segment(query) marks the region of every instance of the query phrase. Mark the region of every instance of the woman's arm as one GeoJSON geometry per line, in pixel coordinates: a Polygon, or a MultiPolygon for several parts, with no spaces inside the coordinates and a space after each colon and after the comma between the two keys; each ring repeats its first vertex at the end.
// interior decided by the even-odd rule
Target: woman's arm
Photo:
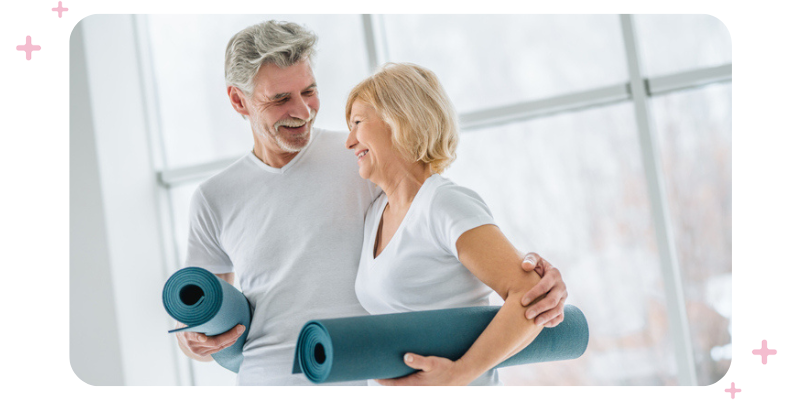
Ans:
{"type": "Polygon", "coordinates": [[[526,308],[521,305],[522,296],[541,279],[538,274],[527,273],[519,268],[524,256],[516,250],[496,225],[484,225],[468,231],[461,235],[456,243],[459,259],[472,273],[501,296],[506,301],[493,320],[470,348],[467,353],[455,362],[456,372],[470,378],[470,382],[491,368],[517,353],[531,343],[543,328],[525,317],[526,308]]]}
{"type": "Polygon", "coordinates": [[[522,296],[541,279],[538,274],[526,272],[519,267],[524,255],[517,251],[495,225],[483,225],[468,231],[461,235],[456,243],[459,260],[478,278],[498,293],[506,301],[491,322],[466,353],[458,360],[454,362],[438,357],[425,357],[410,354],[404,359],[408,365],[422,371],[403,378],[377,381],[385,385],[465,385],[471,382],[490,369],[529,345],[543,329],[525,316],[526,307],[522,306],[522,296]]]}

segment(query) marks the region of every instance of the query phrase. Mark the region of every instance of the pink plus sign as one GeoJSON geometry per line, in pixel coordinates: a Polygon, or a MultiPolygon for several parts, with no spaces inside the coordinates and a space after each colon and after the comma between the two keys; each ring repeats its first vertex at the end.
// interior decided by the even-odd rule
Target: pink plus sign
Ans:
{"type": "Polygon", "coordinates": [[[762,340],[762,346],[760,349],[756,349],[752,351],[752,354],[756,355],[760,355],[762,359],[762,364],[767,364],[767,359],[768,355],[773,355],[777,354],[777,350],[773,349],[768,349],[767,346],[767,342],[766,340],[762,340]]]}
{"type": "Polygon", "coordinates": [[[60,0],[58,3],[58,8],[52,8],[52,11],[57,11],[59,15],[59,18],[61,18],[64,11],[68,11],[70,9],[66,8],[64,8],[62,7],[62,3],[60,0]]]}
{"type": "Polygon", "coordinates": [[[735,388],[735,383],[732,382],[731,387],[730,389],[726,389],[723,391],[731,393],[731,399],[735,399],[735,394],[742,391],[743,390],[735,388]]]}
{"type": "Polygon", "coordinates": [[[31,61],[31,57],[32,51],[39,51],[42,47],[38,45],[32,45],[30,36],[26,36],[26,44],[24,45],[18,45],[16,48],[17,50],[26,52],[26,59],[31,61]]]}

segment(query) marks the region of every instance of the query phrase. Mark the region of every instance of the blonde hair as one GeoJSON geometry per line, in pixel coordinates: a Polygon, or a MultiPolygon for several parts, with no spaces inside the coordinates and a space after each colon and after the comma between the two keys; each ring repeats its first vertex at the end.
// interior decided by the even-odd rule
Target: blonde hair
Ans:
{"type": "Polygon", "coordinates": [[[373,107],[390,128],[392,133],[392,143],[408,161],[430,164],[433,173],[442,173],[456,158],[456,149],[458,142],[458,130],[456,116],[453,106],[435,74],[426,68],[410,63],[387,63],[382,66],[380,70],[354,87],[348,97],[346,108],[346,120],[349,122],[353,104],[356,100],[360,100],[373,107]]]}

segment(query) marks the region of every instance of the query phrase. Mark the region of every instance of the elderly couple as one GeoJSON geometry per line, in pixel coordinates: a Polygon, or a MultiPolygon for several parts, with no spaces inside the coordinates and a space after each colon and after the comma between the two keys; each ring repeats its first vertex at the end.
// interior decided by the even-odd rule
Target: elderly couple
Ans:
{"type": "MultiPolygon", "coordinates": [[[[455,361],[423,354],[405,354],[404,363],[419,371],[403,378],[349,384],[418,385],[500,385],[494,366],[531,343],[542,329],[561,323],[567,291],[558,270],[534,253],[524,254],[515,249],[494,223],[490,210],[477,194],[439,175],[455,158],[458,135],[455,110],[437,78],[430,70],[411,64],[388,64],[352,89],[344,111],[350,134],[311,128],[320,105],[312,64],[316,35],[295,23],[269,21],[243,29],[231,39],[226,49],[225,70],[228,97],[234,110],[250,121],[254,140],[254,150],[200,185],[192,197],[186,266],[200,266],[233,284],[235,276],[253,309],[252,324],[243,350],[244,358],[236,382],[241,385],[309,385],[304,375],[290,375],[296,338],[304,322],[313,319],[487,305],[492,290],[506,301],[494,319],[462,358],[455,361]]],[[[182,352],[195,360],[210,361],[213,353],[233,344],[245,328],[238,326],[225,333],[211,337],[196,333],[177,334],[182,352]]]]}

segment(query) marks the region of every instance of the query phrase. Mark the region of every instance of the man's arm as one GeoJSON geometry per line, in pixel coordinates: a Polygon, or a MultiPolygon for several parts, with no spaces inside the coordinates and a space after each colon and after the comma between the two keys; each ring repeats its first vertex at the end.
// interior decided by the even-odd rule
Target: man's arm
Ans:
{"type": "MultiPolygon", "coordinates": [[[[244,326],[240,324],[226,332],[215,336],[207,336],[201,333],[193,332],[179,332],[175,334],[180,348],[186,356],[195,360],[205,362],[214,361],[211,355],[234,344],[245,330],[244,326]]],[[[232,285],[234,284],[234,272],[215,275],[232,285]]],[[[187,326],[179,322],[176,329],[187,326]]]]}
{"type": "Polygon", "coordinates": [[[534,271],[541,277],[541,281],[531,288],[521,299],[522,306],[527,307],[526,318],[531,319],[535,318],[534,322],[538,325],[550,328],[556,326],[562,322],[564,318],[565,301],[568,295],[566,287],[559,270],[535,253],[526,254],[522,263],[522,269],[529,272],[534,271]],[[530,305],[533,300],[541,297],[535,304],[530,305]]]}

